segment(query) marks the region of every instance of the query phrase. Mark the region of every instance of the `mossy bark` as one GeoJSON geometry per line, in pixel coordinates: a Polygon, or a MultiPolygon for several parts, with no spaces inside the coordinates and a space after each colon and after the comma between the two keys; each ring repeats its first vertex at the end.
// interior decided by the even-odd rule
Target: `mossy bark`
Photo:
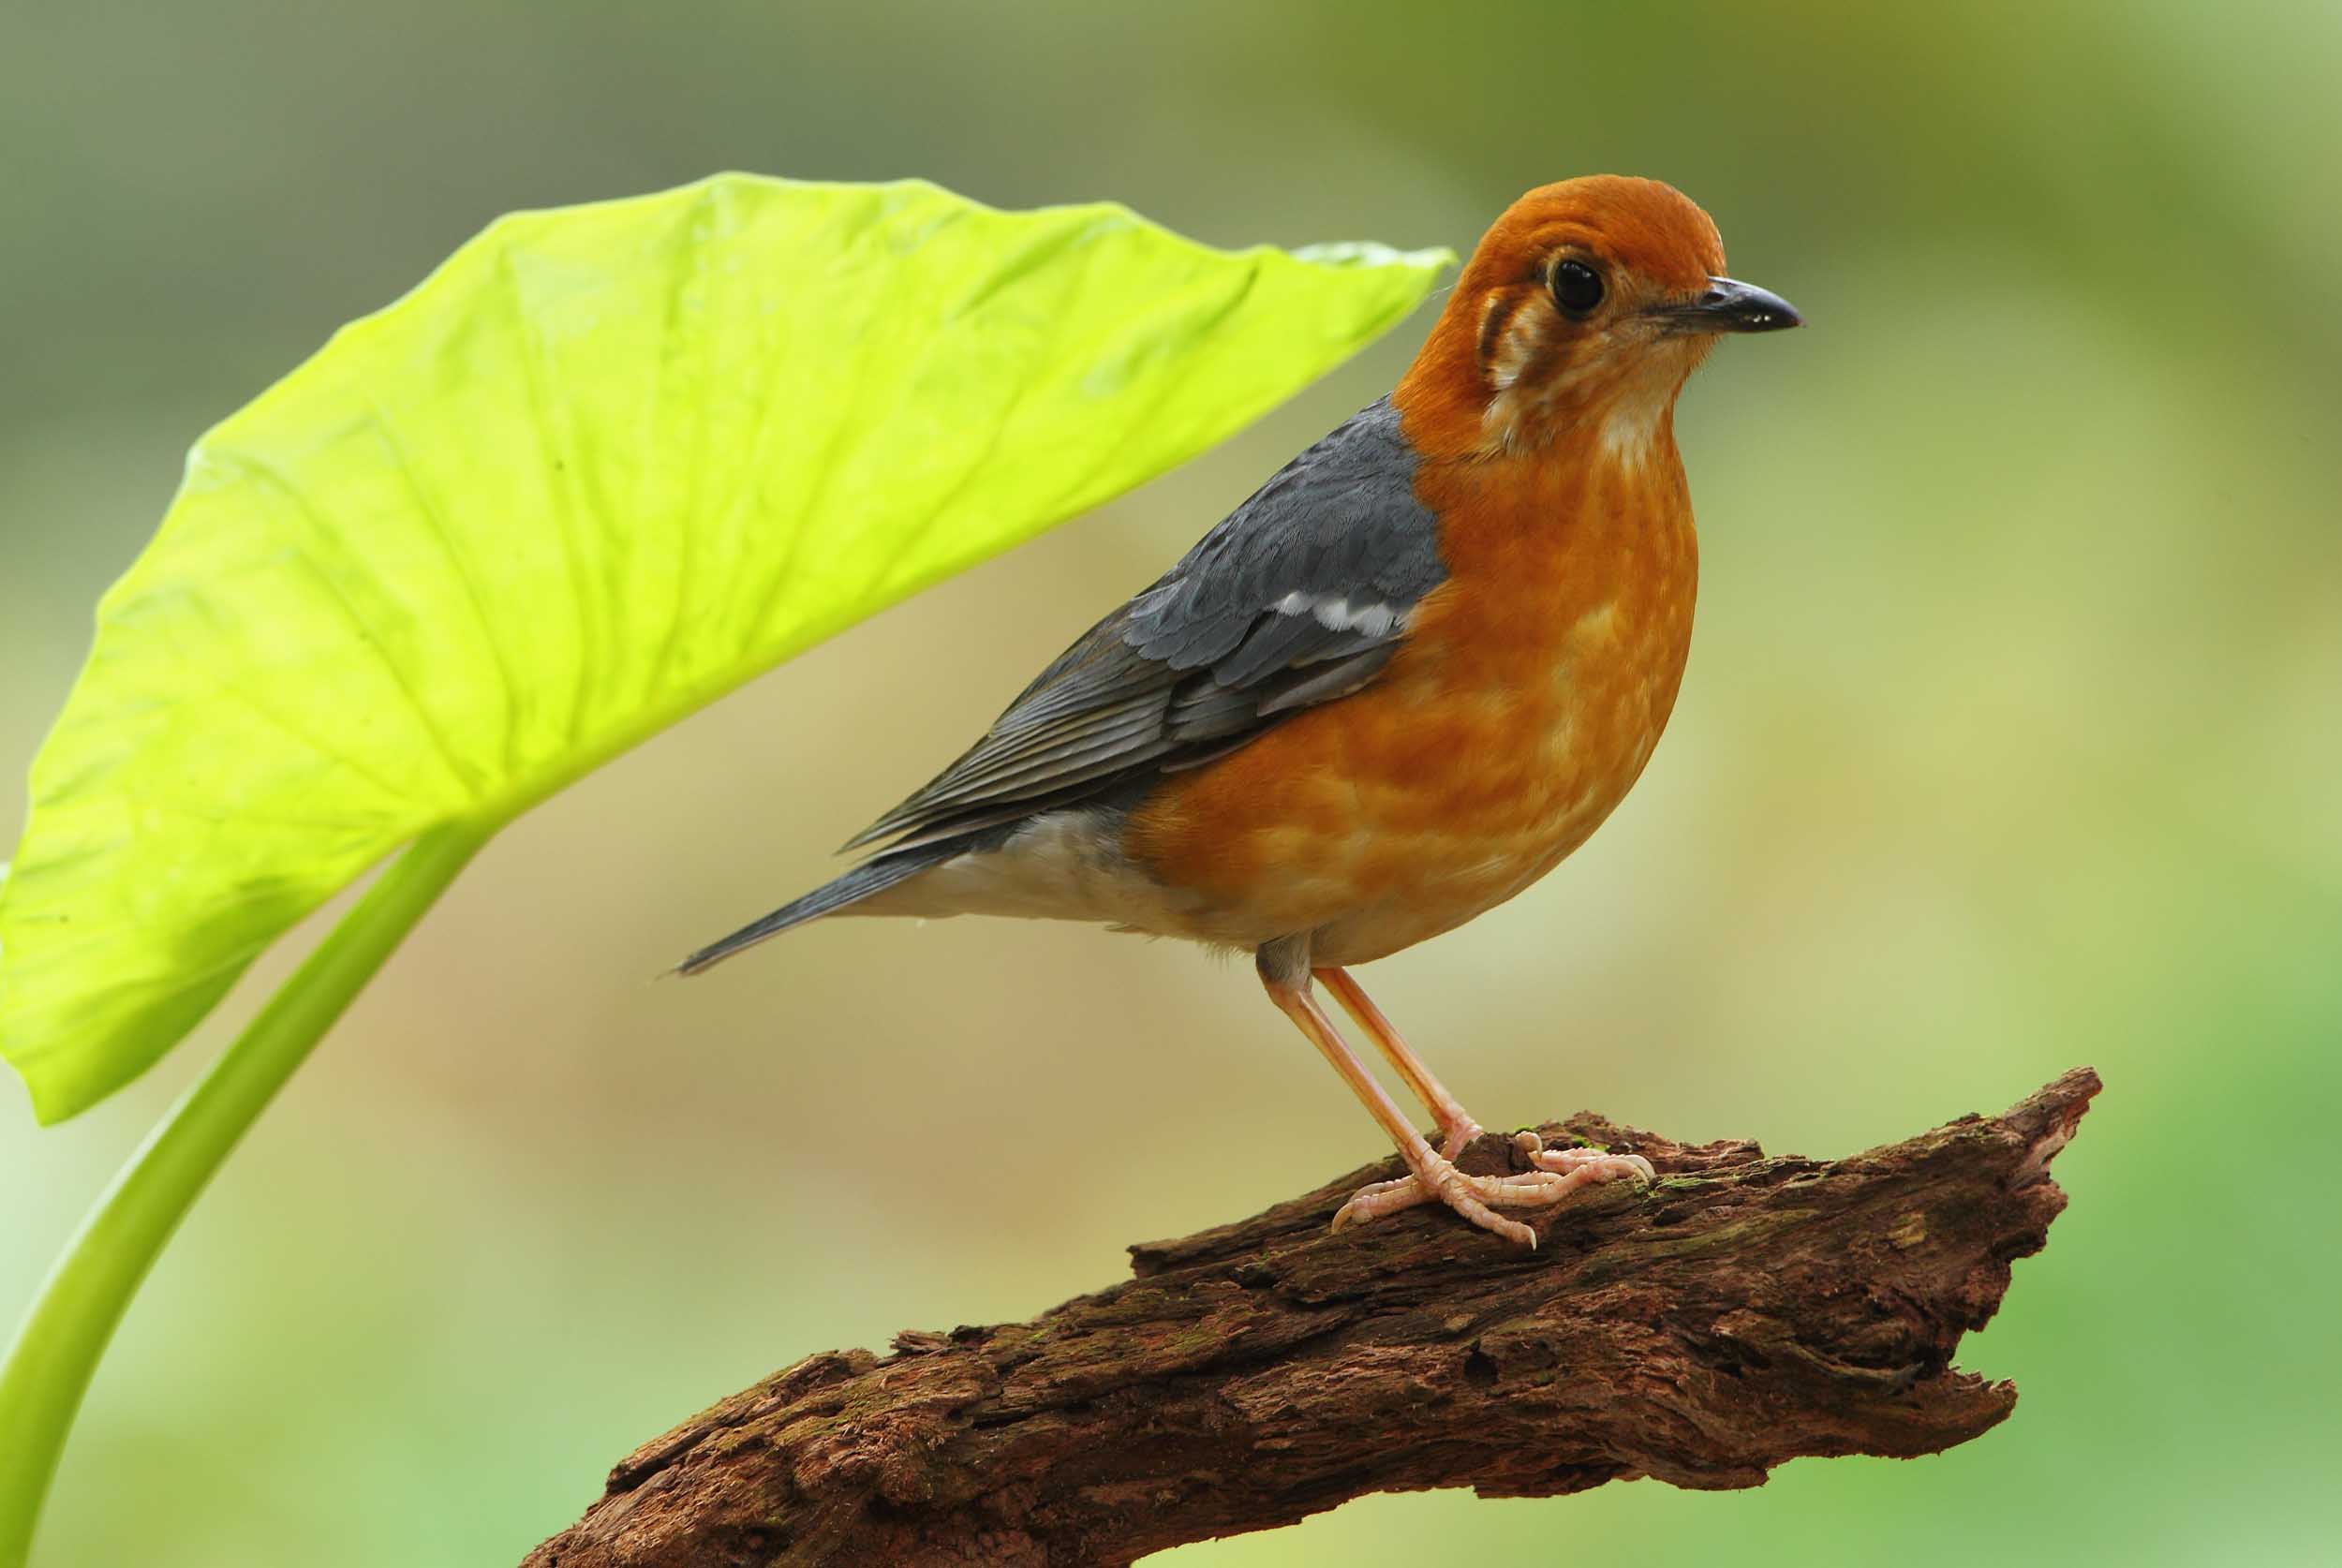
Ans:
{"type": "MultiPolygon", "coordinates": [[[[621,1461],[586,1517],[530,1554],[526,1568],[707,1568],[789,1563],[1110,1565],[1185,1542],[1286,1524],[1370,1491],[1470,1486],[1487,1496],[1551,1496],[1639,1476],[1700,1489],[1757,1486],[1772,1466],[1796,1456],[1929,1454],[1979,1436],[2009,1414],[2016,1389],[1952,1368],[1958,1339],[1999,1308],[2013,1259],[2038,1251],[2066,1199],[2046,1170],[2100,1086],[2080,1069],[1998,1117],[1968,1117],[1901,1143],[1834,1161],[1767,1157],[1751,1142],[1685,1146],[1587,1114],[1540,1131],[1643,1154],[1661,1174],[1655,1187],[1605,1187],[1534,1218],[1541,1244],[1527,1253],[1430,1209],[1330,1235],[1326,1221],[1356,1184],[1396,1175],[1395,1161],[1358,1171],[1252,1219],[1132,1250],[1136,1278],[1020,1324],[899,1334],[889,1355],[837,1351],[808,1358],[695,1417],[621,1461]]],[[[1489,1135],[1465,1154],[1468,1170],[1511,1169],[1509,1141],[1489,1135]]]]}

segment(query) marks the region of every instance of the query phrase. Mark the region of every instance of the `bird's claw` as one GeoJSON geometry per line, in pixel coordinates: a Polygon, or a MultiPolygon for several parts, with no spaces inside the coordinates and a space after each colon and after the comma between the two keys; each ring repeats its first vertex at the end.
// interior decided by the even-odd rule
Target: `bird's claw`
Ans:
{"type": "Polygon", "coordinates": [[[1427,1153],[1420,1166],[1407,1176],[1361,1187],[1332,1218],[1334,1231],[1437,1200],[1474,1224],[1529,1249],[1536,1247],[1536,1234],[1530,1226],[1494,1213],[1495,1206],[1528,1207],[1553,1206],[1581,1188],[1623,1179],[1655,1180],[1655,1171],[1644,1158],[1579,1147],[1547,1148],[1536,1133],[1527,1131],[1516,1136],[1515,1147],[1534,1168],[1529,1172],[1501,1176],[1473,1176],[1457,1170],[1449,1157],[1427,1153]]]}

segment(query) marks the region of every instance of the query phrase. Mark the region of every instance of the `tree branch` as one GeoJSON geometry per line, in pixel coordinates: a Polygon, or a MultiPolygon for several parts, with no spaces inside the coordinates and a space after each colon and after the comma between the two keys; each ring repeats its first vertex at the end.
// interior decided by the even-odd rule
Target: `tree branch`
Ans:
{"type": "MultiPolygon", "coordinates": [[[[710,1409],[622,1460],[585,1518],[529,1555],[526,1568],[694,1568],[774,1563],[1114,1565],[1177,1544],[1285,1524],[1370,1491],[1471,1486],[1486,1496],[1549,1496],[1643,1475],[1699,1489],[1755,1487],[1783,1459],[1818,1454],[1921,1455],[1978,1437],[2010,1413],[2016,1390],[1950,1368],[1959,1336],[1990,1319],[2009,1283],[2009,1261],[2038,1251],[2067,1199],[2046,1172],[2100,1085],[2086,1068],[2069,1073],[1998,1118],[1968,1117],[1907,1141],[1836,1161],[1765,1157],[1753,1142],[1686,1146],[1586,1114],[1542,1132],[1642,1152],[1661,1174],[1656,1188],[1603,1187],[1534,1218],[1541,1247],[1527,1254],[1430,1208],[1329,1235],[1327,1218],[1356,1184],[1399,1174],[1392,1160],[1240,1222],[1132,1250],[1136,1278],[1021,1324],[899,1335],[886,1357],[857,1350],[814,1355],[710,1409]]],[[[1466,1153],[1467,1170],[1512,1169],[1509,1142],[1489,1135],[1466,1153]]]]}

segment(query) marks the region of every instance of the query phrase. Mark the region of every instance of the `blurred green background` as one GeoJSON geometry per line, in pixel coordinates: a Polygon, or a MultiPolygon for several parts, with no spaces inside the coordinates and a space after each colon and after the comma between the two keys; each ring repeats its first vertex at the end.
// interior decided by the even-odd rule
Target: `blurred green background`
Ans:
{"type": "MultiPolygon", "coordinates": [[[[1716,215],[1739,274],[1794,299],[1812,330],[1725,349],[1688,392],[1680,425],[1704,527],[1702,624],[1675,727],[1636,795],[1563,873],[1464,931],[1374,968],[1374,991],[1491,1125],[1593,1106],[1668,1132],[1833,1155],[2010,1101],[2085,1060],[2111,1087],[2058,1170],[2075,1204],[1964,1363],[2024,1388],[2006,1427],[1928,1461],[1801,1461],[1755,1492],[1693,1496],[1645,1484],[1544,1502],[1378,1497],[1288,1531],[1178,1553],[1193,1565],[1582,1561],[2217,1562],[2329,1562],[2342,1530],[2335,1181],[2317,1142],[2342,1094],[2342,291],[2335,290],[2342,15],[2333,5],[1772,6],[1101,6],[426,4],[356,9],[257,5],[12,7],[0,42],[0,821],[22,821],[22,772],[85,650],[91,605],[160,517],[189,438],[504,210],[647,190],[725,167],[837,179],[920,174],[1004,206],[1109,196],[1215,243],[1371,238],[1463,247],[1524,186],[1600,169],[1666,177],[1716,215]]],[[[574,1516],[633,1442],[805,1352],[1029,1313],[1118,1275],[1123,1244],[1235,1217],[1381,1152],[1372,1126],[1250,982],[1184,948],[1020,923],[833,924],[688,986],[645,977],[825,874],[827,850],[954,755],[1033,670],[1316,434],[1391,383],[1430,312],[1251,432],[1147,490],[811,653],[543,807],[489,850],[262,1122],[135,1304],[69,1449],[42,1539],[46,1564],[505,1564],[574,1516]]],[[[0,1316],[17,1312],[106,1176],[289,965],[279,954],[162,1071],[83,1119],[38,1133],[13,1082],[0,1089],[0,1316]]]]}

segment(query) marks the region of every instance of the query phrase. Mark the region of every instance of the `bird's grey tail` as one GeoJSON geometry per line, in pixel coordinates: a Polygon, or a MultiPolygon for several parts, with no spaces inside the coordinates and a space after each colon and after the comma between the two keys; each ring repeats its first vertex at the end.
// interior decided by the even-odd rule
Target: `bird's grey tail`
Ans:
{"type": "Polygon", "coordinates": [[[964,839],[887,852],[848,871],[753,923],[689,954],[672,972],[686,976],[695,975],[749,948],[803,924],[841,910],[893,886],[942,861],[951,859],[968,847],[964,839]]]}

